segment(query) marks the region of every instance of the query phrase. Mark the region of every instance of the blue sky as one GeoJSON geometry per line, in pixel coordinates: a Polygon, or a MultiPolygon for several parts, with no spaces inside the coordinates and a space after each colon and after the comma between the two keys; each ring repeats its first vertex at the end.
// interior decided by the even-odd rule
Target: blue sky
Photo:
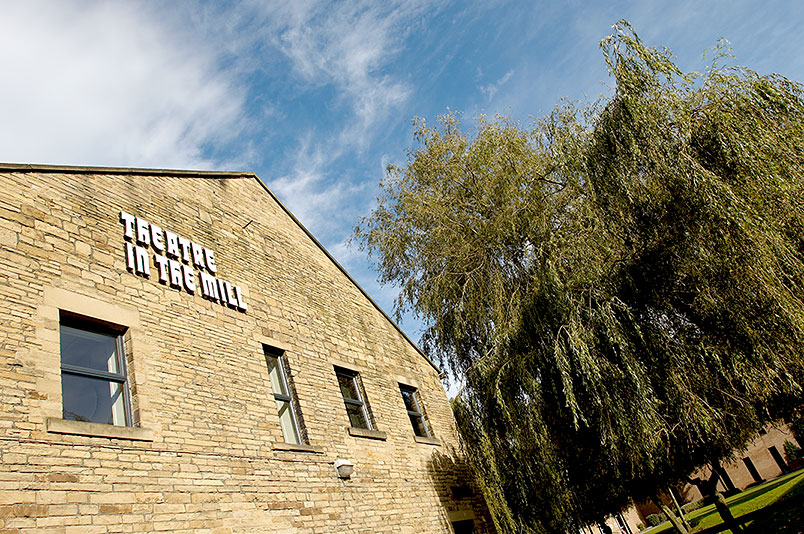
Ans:
{"type": "MultiPolygon", "coordinates": [[[[357,247],[346,247],[353,227],[372,207],[387,163],[405,163],[412,116],[433,120],[448,109],[462,111],[467,119],[480,114],[505,114],[523,122],[549,112],[560,99],[589,100],[609,91],[604,63],[597,45],[620,17],[629,20],[645,43],[670,47],[683,70],[703,70],[702,52],[722,38],[730,40],[738,64],[804,82],[804,1],[621,1],[593,2],[498,1],[468,2],[390,1],[333,3],[302,0],[223,2],[186,1],[144,2],[30,1],[0,3],[0,160],[5,162],[255,171],[384,308],[391,312],[395,288],[378,286],[372,267],[357,247]]],[[[406,317],[401,325],[415,341],[420,336],[420,325],[406,317]]]]}

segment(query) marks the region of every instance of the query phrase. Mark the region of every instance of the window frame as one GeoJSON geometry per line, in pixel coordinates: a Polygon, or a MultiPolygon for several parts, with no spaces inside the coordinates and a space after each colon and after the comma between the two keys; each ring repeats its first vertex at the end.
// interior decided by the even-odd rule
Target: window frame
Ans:
{"type": "Polygon", "coordinates": [[[274,391],[273,384],[270,377],[271,372],[271,368],[269,363],[269,381],[275,402],[282,402],[286,403],[290,412],[291,426],[296,442],[288,441],[288,437],[285,434],[285,429],[282,423],[281,416],[277,408],[277,414],[281,431],[285,444],[303,446],[308,444],[301,418],[297,406],[297,399],[293,388],[288,376],[287,359],[285,350],[267,344],[263,344],[263,351],[267,364],[270,358],[275,360],[273,367],[277,373],[277,378],[281,387],[286,393],[274,391]]]}
{"type": "Polygon", "coordinates": [[[373,431],[376,430],[365,396],[360,378],[360,372],[336,365],[334,368],[339,390],[347,412],[347,417],[351,428],[354,428],[373,431]],[[347,405],[358,407],[366,423],[366,427],[357,426],[353,425],[347,405]],[[340,386],[340,377],[350,380],[357,397],[357,398],[346,397],[340,386]]]}
{"type": "Polygon", "coordinates": [[[86,422],[118,427],[134,427],[134,422],[127,362],[126,347],[124,339],[127,329],[122,326],[61,310],[59,314],[59,332],[60,340],[59,349],[62,402],[62,419],[67,421],[86,422]],[[69,418],[65,412],[64,397],[64,383],[63,378],[65,374],[73,376],[102,380],[119,384],[123,401],[123,424],[109,423],[102,423],[69,418]],[[62,327],[74,330],[114,338],[116,362],[119,372],[115,373],[68,363],[64,363],[63,352],[64,348],[61,343],[62,327]]]}
{"type": "Polygon", "coordinates": [[[418,388],[402,383],[398,383],[403,402],[408,416],[411,420],[411,426],[416,437],[430,439],[433,437],[420,400],[419,395],[418,388]],[[413,423],[412,418],[416,418],[421,422],[421,426],[426,434],[422,436],[417,433],[417,426],[413,423]],[[411,401],[416,410],[409,410],[405,399],[405,392],[411,393],[410,394],[411,401]]]}

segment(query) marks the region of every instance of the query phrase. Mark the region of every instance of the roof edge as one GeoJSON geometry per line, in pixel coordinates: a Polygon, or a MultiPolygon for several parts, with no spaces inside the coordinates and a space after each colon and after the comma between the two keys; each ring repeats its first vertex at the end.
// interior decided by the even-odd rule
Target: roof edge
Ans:
{"type": "Polygon", "coordinates": [[[81,166],[33,164],[0,163],[0,171],[21,172],[58,173],[63,172],[93,174],[148,175],[156,175],[190,177],[207,178],[254,178],[259,184],[290,218],[299,227],[339,270],[403,337],[432,367],[438,374],[441,379],[445,374],[426,354],[377,303],[332,255],[321,243],[281,201],[259,177],[255,172],[185,170],[169,169],[81,166]]]}
{"type": "Polygon", "coordinates": [[[173,169],[141,168],[86,166],[55,165],[33,164],[0,163],[0,171],[23,172],[58,173],[65,172],[74,173],[97,174],[144,175],[156,175],[211,178],[236,178],[251,177],[258,178],[256,174],[252,172],[220,171],[187,170],[173,169]]]}
{"type": "Polygon", "coordinates": [[[363,295],[404,338],[433,368],[438,374],[440,379],[444,376],[443,372],[426,354],[401,328],[363,288],[317,239],[295,216],[257,175],[253,174],[256,180],[282,209],[314,243],[327,257],[352,283],[363,295]]]}

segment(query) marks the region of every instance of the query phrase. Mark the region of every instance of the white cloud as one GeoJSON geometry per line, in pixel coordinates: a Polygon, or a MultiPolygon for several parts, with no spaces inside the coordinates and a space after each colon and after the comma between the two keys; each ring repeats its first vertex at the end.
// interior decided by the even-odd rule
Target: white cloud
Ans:
{"type": "Polygon", "coordinates": [[[326,247],[328,251],[332,254],[342,267],[343,267],[349,272],[356,271],[360,268],[363,268],[366,260],[365,255],[361,252],[356,244],[351,243],[349,239],[345,239],[326,247]]]}
{"type": "Polygon", "coordinates": [[[327,174],[331,159],[338,157],[319,144],[314,144],[312,135],[308,135],[300,144],[293,158],[295,162],[293,169],[286,175],[266,182],[269,187],[310,231],[319,238],[324,239],[338,229],[343,222],[351,220],[353,214],[345,211],[352,203],[354,197],[363,193],[369,184],[350,185],[349,180],[341,179],[329,180],[327,174]]]}
{"type": "Polygon", "coordinates": [[[333,228],[351,226],[355,217],[355,199],[364,196],[374,183],[355,184],[349,175],[332,176],[337,159],[365,150],[408,100],[413,92],[407,81],[388,72],[393,61],[403,49],[405,41],[418,18],[432,8],[423,2],[326,2],[307,0],[295,2],[252,2],[247,9],[251,10],[249,26],[267,47],[262,48],[269,53],[279,51],[290,63],[291,72],[301,82],[300,89],[331,87],[334,95],[326,103],[330,111],[339,108],[346,112],[335,124],[318,124],[299,136],[299,150],[289,159],[293,162],[291,172],[268,182],[269,186],[315,234],[332,234],[333,228]],[[324,128],[337,133],[321,136],[319,130],[324,128]]]}
{"type": "Polygon", "coordinates": [[[265,37],[291,60],[294,70],[309,83],[334,86],[351,110],[353,117],[338,139],[339,144],[351,147],[364,148],[372,137],[372,129],[377,127],[405,102],[413,92],[407,82],[384,74],[383,70],[403,48],[405,39],[419,18],[431,8],[424,2],[353,2],[331,3],[307,1],[295,2],[270,3],[263,6],[265,37]]]}
{"type": "Polygon", "coordinates": [[[485,85],[480,87],[481,92],[485,94],[490,102],[500,89],[514,74],[514,70],[509,70],[505,75],[496,82],[492,84],[485,85]]]}
{"type": "Polygon", "coordinates": [[[142,4],[117,3],[37,2],[4,2],[0,19],[0,68],[5,82],[0,86],[0,114],[4,121],[0,133],[0,161],[19,162],[196,168],[220,166],[204,155],[204,148],[223,146],[244,129],[244,91],[216,66],[215,49],[168,25],[171,17],[151,11],[142,4]]]}

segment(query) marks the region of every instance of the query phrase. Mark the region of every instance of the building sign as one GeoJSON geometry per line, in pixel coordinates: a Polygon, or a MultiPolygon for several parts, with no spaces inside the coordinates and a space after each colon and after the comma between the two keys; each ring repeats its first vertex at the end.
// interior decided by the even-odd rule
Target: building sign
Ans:
{"type": "Polygon", "coordinates": [[[199,291],[203,297],[241,311],[247,311],[247,305],[243,298],[241,288],[217,277],[217,268],[213,251],[170,231],[165,230],[140,218],[121,211],[120,220],[124,228],[125,250],[127,269],[137,275],[147,278],[151,276],[151,264],[148,248],[154,250],[153,263],[159,282],[178,290],[193,294],[199,291]]]}

